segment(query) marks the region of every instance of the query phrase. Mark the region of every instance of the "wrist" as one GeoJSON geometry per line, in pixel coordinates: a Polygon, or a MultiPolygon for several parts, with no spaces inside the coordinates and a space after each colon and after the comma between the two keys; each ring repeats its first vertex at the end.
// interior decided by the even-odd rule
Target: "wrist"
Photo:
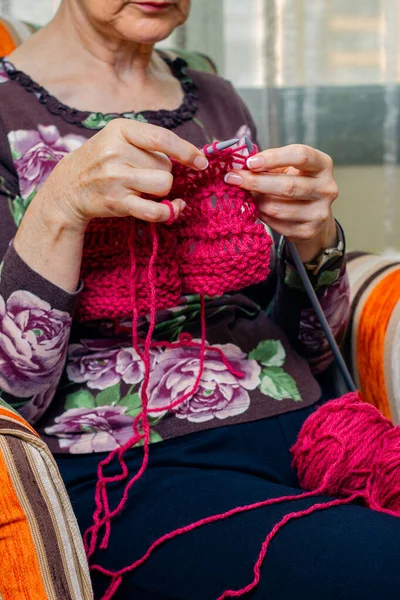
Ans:
{"type": "Polygon", "coordinates": [[[332,214],[331,217],[319,234],[311,240],[304,242],[296,242],[295,244],[301,259],[303,263],[310,263],[316,260],[323,251],[327,248],[337,247],[338,241],[338,235],[336,222],[332,214]]]}
{"type": "Polygon", "coordinates": [[[58,211],[56,206],[47,203],[46,197],[39,192],[28,208],[13,241],[14,249],[20,257],[30,268],[55,285],[69,293],[75,293],[78,286],[81,260],[83,248],[85,228],[69,221],[63,214],[58,211]]]}
{"type": "Polygon", "coordinates": [[[71,236],[78,239],[83,238],[87,227],[87,221],[75,215],[73,210],[64,210],[60,201],[56,199],[58,196],[56,190],[51,189],[51,196],[44,186],[37,194],[30,205],[23,220],[29,219],[34,223],[37,228],[48,236],[58,239],[65,236],[71,236]]]}

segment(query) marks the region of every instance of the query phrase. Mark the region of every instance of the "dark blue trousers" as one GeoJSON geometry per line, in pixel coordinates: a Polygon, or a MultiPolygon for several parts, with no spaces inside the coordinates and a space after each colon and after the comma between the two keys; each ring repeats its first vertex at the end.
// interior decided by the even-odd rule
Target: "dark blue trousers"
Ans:
{"type": "MultiPolygon", "coordinates": [[[[149,467],[140,481],[132,488],[127,506],[114,522],[108,549],[95,554],[95,562],[111,569],[118,569],[129,564],[142,555],[153,541],[167,532],[201,518],[245,504],[283,495],[300,493],[296,475],[291,466],[290,449],[302,424],[313,408],[308,408],[258,422],[225,427],[183,437],[151,446],[149,467]]],[[[263,565],[260,585],[247,597],[256,600],[397,600],[400,596],[400,519],[377,513],[357,504],[329,509],[292,522],[283,528],[272,542],[263,565]]],[[[252,571],[262,543],[269,531],[286,513],[308,507],[316,501],[307,499],[259,509],[211,524],[168,542],[156,551],[146,564],[125,578],[116,596],[116,600],[214,600],[226,589],[243,587],[252,580],[252,571]]],[[[97,463],[104,455],[67,455],[57,459],[82,531],[91,524],[97,463]]],[[[127,455],[130,473],[137,472],[142,451],[133,448],[127,455]]],[[[94,574],[93,579],[96,598],[100,598],[110,581],[101,575],[94,574]]],[[[116,484],[111,493],[112,506],[120,500],[121,487],[116,484]]]]}

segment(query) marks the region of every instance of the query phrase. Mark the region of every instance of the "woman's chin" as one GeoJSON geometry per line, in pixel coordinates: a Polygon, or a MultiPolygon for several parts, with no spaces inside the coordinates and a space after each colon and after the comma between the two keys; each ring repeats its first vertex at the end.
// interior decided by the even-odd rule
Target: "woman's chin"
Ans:
{"type": "Polygon", "coordinates": [[[124,39],[133,42],[145,45],[153,45],[167,38],[175,29],[176,25],[163,22],[159,19],[149,20],[151,19],[142,19],[138,22],[136,19],[130,27],[129,18],[118,28],[118,34],[124,39]]]}

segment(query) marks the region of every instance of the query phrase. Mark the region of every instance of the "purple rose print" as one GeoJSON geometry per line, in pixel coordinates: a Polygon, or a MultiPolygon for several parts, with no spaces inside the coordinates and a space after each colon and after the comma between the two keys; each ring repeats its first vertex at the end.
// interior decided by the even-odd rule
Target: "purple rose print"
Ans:
{"type": "Polygon", "coordinates": [[[75,454],[110,451],[126,443],[133,436],[133,418],[124,414],[128,408],[123,406],[103,406],[87,408],[75,408],[68,410],[62,415],[55,419],[55,425],[45,428],[46,434],[58,436],[60,448],[75,454]]]}
{"type": "Polygon", "coordinates": [[[70,381],[77,383],[87,382],[89,388],[102,390],[120,382],[121,376],[116,372],[117,356],[120,349],[112,349],[108,350],[102,349],[97,349],[95,344],[90,341],[84,341],[80,344],[73,344],[68,347],[67,370],[67,375],[70,381]]]}
{"type": "Polygon", "coordinates": [[[47,126],[39,125],[37,130],[19,130],[9,132],[8,137],[18,175],[22,199],[26,199],[42,185],[56,165],[65,155],[81,146],[87,140],[83,137],[72,134],[61,137],[57,128],[53,125],[47,126]]]}
{"type": "Polygon", "coordinates": [[[36,423],[42,416],[45,413],[51,402],[57,389],[59,381],[57,377],[50,386],[44,391],[34,395],[25,405],[18,409],[21,416],[27,420],[32,425],[36,423]]]}
{"type": "MultiPolygon", "coordinates": [[[[259,376],[261,369],[256,361],[246,359],[246,354],[233,344],[228,344],[214,347],[221,349],[228,361],[236,371],[244,373],[244,378],[239,378],[229,372],[218,354],[214,352],[207,352],[205,362],[204,370],[199,388],[194,396],[172,410],[178,418],[187,419],[192,422],[204,422],[214,418],[223,419],[243,413],[248,409],[250,402],[248,391],[256,388],[260,382],[259,376]]],[[[200,350],[196,348],[183,348],[168,349],[158,357],[157,362],[151,375],[149,387],[149,413],[152,409],[167,406],[192,389],[198,375],[200,360],[200,350]]]]}
{"type": "Polygon", "coordinates": [[[119,374],[124,382],[130,384],[135,384],[139,383],[143,380],[144,372],[144,366],[142,361],[134,348],[130,347],[130,348],[121,349],[117,356],[116,372],[119,374]]]}
{"type": "MultiPolygon", "coordinates": [[[[136,384],[142,381],[144,373],[144,366],[137,352],[131,347],[121,348],[119,343],[112,340],[82,340],[80,344],[73,344],[68,347],[67,374],[70,381],[77,383],[87,382],[88,388],[102,390],[123,381],[128,384],[136,384]]],[[[160,350],[151,350],[152,365],[160,350]]]]}
{"type": "Polygon", "coordinates": [[[8,299],[6,303],[0,295],[0,388],[11,394],[24,398],[45,392],[53,381],[59,377],[63,368],[70,329],[71,318],[68,313],[51,308],[49,304],[28,291],[16,291],[8,299]]]}
{"type": "MultiPolygon", "coordinates": [[[[306,350],[309,357],[316,357],[311,360],[314,372],[320,372],[326,369],[329,365],[332,359],[331,351],[314,309],[302,309],[299,327],[299,340],[306,350]]],[[[320,302],[325,315],[334,334],[337,339],[341,331],[344,335],[348,320],[350,305],[350,291],[347,273],[335,282],[328,286],[320,302]]]]}

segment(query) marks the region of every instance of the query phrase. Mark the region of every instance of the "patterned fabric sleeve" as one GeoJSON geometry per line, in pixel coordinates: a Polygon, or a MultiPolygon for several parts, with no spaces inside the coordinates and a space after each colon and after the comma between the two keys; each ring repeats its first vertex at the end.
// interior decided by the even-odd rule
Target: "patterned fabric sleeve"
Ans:
{"type": "Polygon", "coordinates": [[[10,208],[20,196],[18,183],[6,137],[2,132],[0,126],[0,220],[2,224],[0,236],[0,258],[1,262],[0,281],[0,392],[3,398],[23,415],[30,423],[35,423],[47,409],[53,397],[64,366],[71,322],[71,316],[78,294],[69,294],[46,280],[30,268],[19,256],[14,249],[10,238],[16,230],[10,208]]]}
{"type": "Polygon", "coordinates": [[[87,562],[79,529],[66,491],[53,457],[46,446],[26,422],[0,399],[0,525],[1,533],[0,556],[0,599],[5,600],[21,600],[29,598],[40,600],[93,600],[93,595],[87,562]]]}
{"type": "MultiPolygon", "coordinates": [[[[272,315],[275,321],[284,329],[290,340],[299,353],[307,359],[314,374],[323,373],[333,360],[333,356],[316,314],[309,300],[297,271],[281,257],[277,265],[277,290],[271,308],[272,315]]],[[[346,267],[346,260],[342,259],[331,268],[321,271],[318,277],[312,279],[313,286],[317,294],[322,308],[336,340],[339,345],[343,342],[346,332],[350,314],[350,290],[346,267]]]]}

